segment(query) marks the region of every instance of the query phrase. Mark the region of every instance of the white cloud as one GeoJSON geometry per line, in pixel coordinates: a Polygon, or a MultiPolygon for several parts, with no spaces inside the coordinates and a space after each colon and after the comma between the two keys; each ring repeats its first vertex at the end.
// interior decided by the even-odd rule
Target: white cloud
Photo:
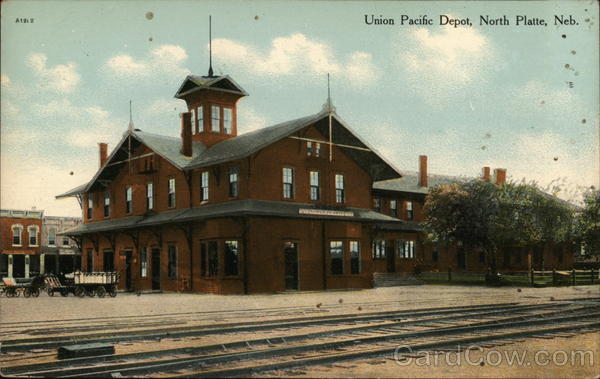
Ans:
{"type": "Polygon", "coordinates": [[[240,134],[260,129],[269,126],[267,118],[265,117],[250,106],[246,103],[242,102],[239,103],[237,108],[238,120],[238,134],[240,134]]]}
{"type": "Polygon", "coordinates": [[[402,34],[403,38],[398,40],[395,47],[399,63],[404,70],[409,81],[415,90],[430,102],[439,102],[443,100],[465,86],[481,81],[483,73],[488,63],[494,59],[495,50],[488,39],[476,29],[470,28],[456,28],[448,26],[440,28],[435,32],[422,28],[417,29],[408,34],[408,39],[402,34]]]}
{"type": "Polygon", "coordinates": [[[0,76],[0,84],[1,86],[6,88],[10,86],[11,82],[10,78],[6,75],[2,74],[0,76]]]}
{"type": "Polygon", "coordinates": [[[103,67],[104,71],[117,77],[144,77],[153,76],[162,77],[166,75],[183,76],[189,74],[189,70],[183,66],[188,57],[185,49],[180,46],[174,45],[162,45],[151,51],[145,59],[137,59],[125,54],[119,54],[109,58],[103,67]]]}
{"type": "Polygon", "coordinates": [[[378,78],[378,73],[372,60],[371,54],[364,52],[354,52],[345,61],[341,61],[336,58],[331,47],[324,43],[313,40],[298,32],[287,37],[277,37],[272,41],[271,48],[268,52],[262,52],[254,47],[236,41],[225,39],[217,39],[212,42],[213,54],[219,60],[225,62],[234,62],[243,68],[256,74],[277,76],[292,75],[319,75],[330,73],[350,80],[351,85],[359,87],[366,86],[378,78]]]}
{"type": "Polygon", "coordinates": [[[80,76],[77,71],[77,65],[74,63],[69,63],[65,65],[57,65],[53,67],[47,67],[47,55],[39,53],[35,53],[28,56],[27,63],[34,71],[34,72],[39,79],[38,88],[47,88],[53,91],[63,94],[73,92],[79,83],[80,80],[80,76]]]}

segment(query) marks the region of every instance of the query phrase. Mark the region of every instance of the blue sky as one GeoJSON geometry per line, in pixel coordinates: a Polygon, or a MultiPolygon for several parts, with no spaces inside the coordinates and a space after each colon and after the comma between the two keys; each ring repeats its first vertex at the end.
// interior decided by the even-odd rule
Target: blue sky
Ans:
{"type": "Polygon", "coordinates": [[[179,135],[179,114],[186,104],[172,97],[187,74],[206,74],[208,63],[208,13],[213,16],[213,66],[216,73],[230,74],[250,95],[238,104],[239,133],[318,112],[326,98],[326,74],[331,72],[331,92],[338,113],[355,131],[402,170],[416,170],[419,154],[428,154],[431,173],[477,176],[483,166],[507,168],[510,179],[537,180],[543,187],[556,182],[564,189],[557,195],[575,200],[580,190],[599,183],[598,6],[596,1],[529,2],[435,2],[219,1],[11,1],[2,3],[1,88],[1,208],[41,208],[51,215],[79,216],[80,210],[76,200],[54,200],[55,195],[90,180],[98,166],[97,142],[108,142],[112,148],[127,127],[129,99],[133,101],[134,126],[146,131],[175,136],[179,135]],[[439,14],[471,19],[473,26],[456,28],[437,25],[439,14]],[[433,26],[399,26],[400,15],[433,17],[433,26]],[[508,16],[511,26],[479,26],[479,15],[508,16]],[[548,26],[514,26],[516,14],[546,19],[548,26]],[[364,14],[394,18],[396,25],[365,25],[364,14]],[[572,15],[579,25],[555,26],[554,15],[572,15]],[[19,18],[34,19],[33,23],[15,22],[19,18]]]}

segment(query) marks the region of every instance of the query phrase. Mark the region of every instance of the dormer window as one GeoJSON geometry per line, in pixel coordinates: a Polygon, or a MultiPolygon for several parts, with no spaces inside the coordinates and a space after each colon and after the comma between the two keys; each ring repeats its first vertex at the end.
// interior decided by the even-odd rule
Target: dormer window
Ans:
{"type": "Polygon", "coordinates": [[[126,188],[125,199],[125,209],[127,214],[131,214],[132,212],[132,186],[131,188],[130,186],[126,188]]]}
{"type": "Polygon", "coordinates": [[[213,106],[215,105],[211,106],[211,131],[214,132],[220,132],[220,107],[218,106],[213,106]]]}
{"type": "Polygon", "coordinates": [[[93,215],[93,198],[91,193],[88,193],[88,199],[87,204],[88,202],[87,209],[87,218],[88,220],[92,219],[93,215]]]}
{"type": "Polygon", "coordinates": [[[176,203],[175,202],[175,179],[171,177],[168,181],[168,207],[171,208],[175,207],[176,203]]]}
{"type": "Polygon", "coordinates": [[[232,109],[230,108],[223,108],[223,115],[224,133],[229,134],[231,134],[232,130],[232,109]]]}

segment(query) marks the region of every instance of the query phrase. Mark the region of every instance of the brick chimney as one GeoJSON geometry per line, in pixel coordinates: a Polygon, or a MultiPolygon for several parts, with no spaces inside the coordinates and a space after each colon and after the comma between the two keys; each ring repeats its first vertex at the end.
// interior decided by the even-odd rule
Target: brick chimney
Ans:
{"type": "Polygon", "coordinates": [[[418,183],[420,187],[428,187],[427,163],[427,156],[425,155],[420,155],[419,158],[419,183],[418,183]]]}
{"type": "Polygon", "coordinates": [[[487,182],[490,182],[490,167],[488,166],[484,166],[486,167],[483,167],[482,179],[487,182]]]}
{"type": "Polygon", "coordinates": [[[506,181],[506,169],[505,169],[498,168],[494,170],[495,184],[498,185],[504,184],[506,181]]]}
{"type": "Polygon", "coordinates": [[[107,160],[108,156],[107,152],[108,148],[108,144],[106,143],[101,143],[98,143],[99,147],[99,159],[100,167],[103,167],[105,164],[107,160]]]}
{"type": "Polygon", "coordinates": [[[191,118],[192,112],[186,112],[181,114],[181,134],[182,142],[181,153],[187,157],[192,157],[192,129],[191,118]]]}

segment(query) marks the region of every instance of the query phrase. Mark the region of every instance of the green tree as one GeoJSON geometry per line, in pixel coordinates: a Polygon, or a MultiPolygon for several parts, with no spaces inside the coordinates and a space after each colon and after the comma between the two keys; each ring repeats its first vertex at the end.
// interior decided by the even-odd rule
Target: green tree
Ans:
{"type": "Polygon", "coordinates": [[[435,187],[429,193],[425,201],[426,227],[430,239],[435,243],[457,243],[464,246],[465,250],[483,250],[487,256],[492,277],[496,277],[497,269],[497,257],[500,247],[525,246],[548,242],[562,242],[570,239],[573,219],[573,206],[542,191],[533,183],[508,183],[498,186],[478,179],[462,183],[435,187]]]}
{"type": "Polygon", "coordinates": [[[592,188],[584,194],[583,208],[578,213],[575,225],[575,232],[577,236],[577,240],[581,243],[586,257],[596,257],[596,259],[600,259],[600,191],[592,188]]]}

